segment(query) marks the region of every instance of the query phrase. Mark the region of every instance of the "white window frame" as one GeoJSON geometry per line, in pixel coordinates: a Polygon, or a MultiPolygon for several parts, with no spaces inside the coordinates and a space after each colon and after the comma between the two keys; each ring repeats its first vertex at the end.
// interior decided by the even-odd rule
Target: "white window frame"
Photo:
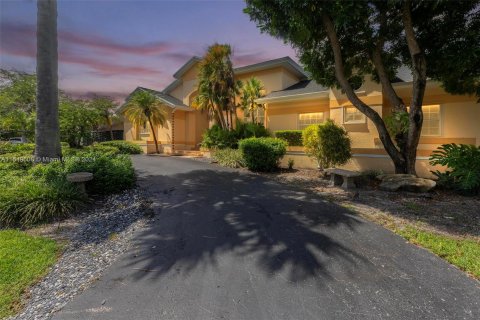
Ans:
{"type": "Polygon", "coordinates": [[[356,107],[352,106],[347,106],[349,107],[344,107],[342,108],[342,112],[343,124],[365,124],[367,120],[367,119],[366,115],[360,112],[356,107]],[[363,118],[362,120],[346,121],[346,111],[348,108],[352,108],[355,109],[362,114],[363,118]]]}
{"type": "Polygon", "coordinates": [[[422,125],[422,131],[421,136],[430,137],[439,137],[443,135],[443,110],[442,105],[437,104],[433,104],[431,105],[426,105],[422,106],[422,110],[424,114],[424,121],[422,125]],[[424,134],[425,116],[424,109],[425,107],[429,107],[431,106],[438,106],[439,110],[438,112],[439,114],[439,129],[438,134],[424,134]]]}
{"type": "MultiPolygon", "coordinates": [[[[325,112],[323,111],[319,111],[315,112],[309,112],[297,113],[297,128],[298,130],[302,130],[309,126],[307,126],[303,128],[301,128],[300,121],[300,115],[306,114],[310,114],[321,113],[322,115],[322,119],[320,123],[317,124],[320,124],[324,122],[325,122],[325,112]]],[[[313,124],[308,124],[311,125],[313,124]]]]}

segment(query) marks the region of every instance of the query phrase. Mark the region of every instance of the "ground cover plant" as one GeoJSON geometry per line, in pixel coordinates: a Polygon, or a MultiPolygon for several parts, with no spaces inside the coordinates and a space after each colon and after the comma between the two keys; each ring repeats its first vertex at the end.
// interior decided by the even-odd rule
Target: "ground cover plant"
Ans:
{"type": "Polygon", "coordinates": [[[118,144],[122,150],[114,146],[98,144],[78,149],[63,147],[64,158],[63,163],[59,161],[34,165],[32,155],[33,147],[29,145],[18,145],[0,146],[0,202],[0,226],[6,227],[28,227],[43,222],[47,222],[61,219],[71,214],[89,200],[84,195],[78,192],[77,187],[66,180],[66,175],[70,173],[84,171],[93,173],[94,179],[87,183],[87,190],[89,194],[107,194],[119,192],[134,185],[135,179],[133,167],[129,156],[122,153],[136,151],[127,144],[118,144]]]}
{"type": "Polygon", "coordinates": [[[20,307],[20,299],[25,289],[34,283],[43,276],[54,263],[61,247],[54,240],[30,236],[23,232],[16,230],[4,230],[0,232],[0,319],[14,314],[20,307]]]}
{"type": "Polygon", "coordinates": [[[476,194],[480,189],[480,147],[462,144],[458,145],[453,143],[443,145],[433,152],[430,158],[430,164],[446,166],[447,170],[444,172],[438,171],[433,172],[437,177],[439,185],[446,188],[455,189],[465,194],[476,194]]]}
{"type": "Polygon", "coordinates": [[[138,145],[134,143],[128,141],[120,140],[113,140],[111,141],[107,141],[99,143],[99,145],[115,147],[119,149],[121,153],[126,154],[141,154],[143,153],[142,148],[138,145]]]}
{"type": "Polygon", "coordinates": [[[241,150],[237,149],[225,148],[227,149],[220,149],[216,150],[212,153],[212,157],[219,165],[232,168],[238,168],[245,167],[245,161],[242,154],[241,150]]]}
{"type": "Polygon", "coordinates": [[[408,226],[404,228],[396,231],[399,234],[412,243],[413,243],[428,249],[437,255],[463,270],[467,272],[475,277],[480,279],[480,244],[478,241],[467,239],[458,239],[432,232],[422,230],[413,226],[408,226]]]}

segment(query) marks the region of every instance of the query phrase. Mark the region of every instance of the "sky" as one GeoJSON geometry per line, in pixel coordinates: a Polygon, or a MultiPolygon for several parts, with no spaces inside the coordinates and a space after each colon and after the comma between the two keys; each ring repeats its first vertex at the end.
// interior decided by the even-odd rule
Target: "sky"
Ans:
{"type": "MultiPolygon", "coordinates": [[[[78,97],[87,97],[93,94],[108,95],[120,100],[138,86],[161,90],[173,81],[173,73],[178,70],[190,57],[203,55],[208,46],[216,42],[232,44],[234,66],[241,66],[286,56],[296,59],[294,50],[283,42],[259,31],[256,26],[243,11],[245,3],[241,1],[220,0],[216,1],[112,0],[58,0],[59,87],[70,95],[78,97]]],[[[0,0],[0,68],[31,72],[35,72],[36,38],[36,0],[0,0]]]]}

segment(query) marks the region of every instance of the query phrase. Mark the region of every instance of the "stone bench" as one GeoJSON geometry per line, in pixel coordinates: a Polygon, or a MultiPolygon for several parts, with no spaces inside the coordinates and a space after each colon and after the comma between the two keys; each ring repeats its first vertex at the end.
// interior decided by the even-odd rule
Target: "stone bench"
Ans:
{"type": "Polygon", "coordinates": [[[331,175],[331,186],[336,186],[341,185],[342,188],[347,189],[355,188],[356,186],[354,180],[357,177],[361,175],[359,172],[352,171],[343,169],[331,168],[324,170],[331,175]]]}
{"type": "Polygon", "coordinates": [[[77,185],[78,188],[80,193],[86,194],[85,183],[92,180],[93,178],[93,174],[88,172],[79,172],[75,173],[72,173],[67,175],[67,181],[71,182],[77,185]]]}

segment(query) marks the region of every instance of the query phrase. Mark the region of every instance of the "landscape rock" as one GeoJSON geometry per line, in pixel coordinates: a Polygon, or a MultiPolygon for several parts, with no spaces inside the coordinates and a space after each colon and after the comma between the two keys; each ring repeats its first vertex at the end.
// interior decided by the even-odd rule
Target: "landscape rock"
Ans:
{"type": "MultiPolygon", "coordinates": [[[[49,320],[55,312],[59,310],[76,295],[91,285],[101,276],[103,271],[131,246],[131,240],[135,231],[146,226],[149,221],[144,219],[145,211],[149,209],[148,202],[140,190],[132,189],[121,193],[105,197],[100,201],[96,202],[94,207],[61,223],[63,225],[73,225],[73,230],[67,235],[68,241],[64,248],[62,255],[44,279],[29,289],[25,296],[24,307],[21,313],[8,319],[10,320],[32,319],[39,320],[49,320]]],[[[104,300],[103,304],[108,301],[104,300]]]]}
{"type": "Polygon", "coordinates": [[[420,193],[428,192],[436,186],[436,182],[430,179],[420,178],[410,174],[384,174],[376,177],[382,181],[379,186],[380,189],[386,191],[396,191],[401,190],[420,193]]]}

